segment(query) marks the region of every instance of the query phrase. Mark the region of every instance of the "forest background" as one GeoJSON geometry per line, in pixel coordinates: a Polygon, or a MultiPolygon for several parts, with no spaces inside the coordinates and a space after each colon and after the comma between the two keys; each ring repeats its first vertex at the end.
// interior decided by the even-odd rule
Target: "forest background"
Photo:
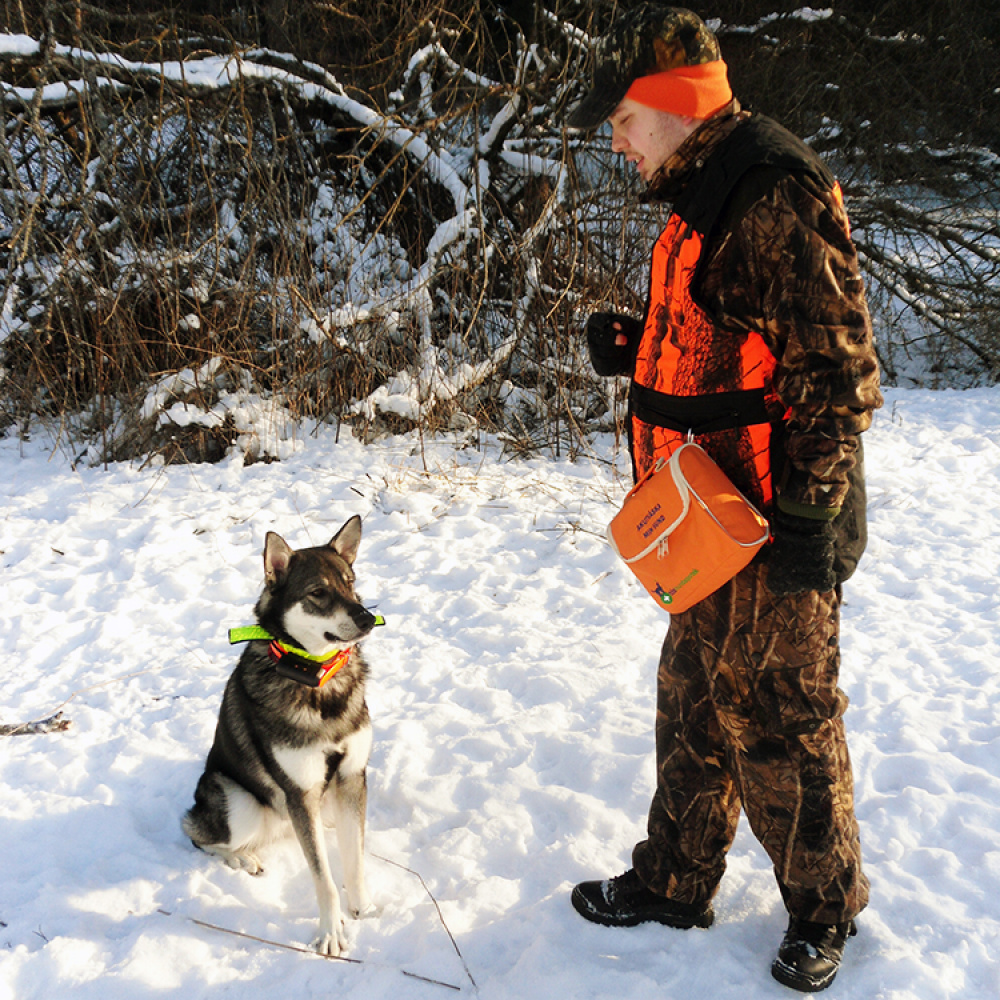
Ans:
{"type": "MultiPolygon", "coordinates": [[[[0,433],[42,434],[88,464],[157,455],[166,462],[214,460],[237,448],[250,461],[281,457],[283,441],[330,422],[368,440],[387,432],[448,430],[475,442],[493,433],[512,451],[574,455],[592,431],[620,427],[625,385],[593,376],[580,333],[587,313],[602,308],[642,311],[652,235],[663,224],[601,134],[592,139],[561,128],[567,110],[585,92],[591,44],[623,4],[606,1],[312,0],[163,5],[153,0],[7,0],[0,22],[0,433]]],[[[822,155],[841,180],[865,276],[886,384],[963,388],[997,383],[1000,374],[1000,9],[994,0],[840,0],[818,9],[765,0],[721,0],[693,6],[718,33],[739,99],[790,127],[822,155]]]]}

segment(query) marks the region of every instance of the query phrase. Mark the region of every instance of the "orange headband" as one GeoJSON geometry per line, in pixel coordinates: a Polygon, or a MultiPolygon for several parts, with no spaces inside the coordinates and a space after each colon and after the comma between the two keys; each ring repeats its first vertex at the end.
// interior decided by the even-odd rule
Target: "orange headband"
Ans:
{"type": "Polygon", "coordinates": [[[653,108],[675,114],[700,119],[706,119],[730,102],[733,96],[728,80],[726,63],[720,59],[713,61],[674,69],[637,78],[626,93],[626,97],[653,108]]]}

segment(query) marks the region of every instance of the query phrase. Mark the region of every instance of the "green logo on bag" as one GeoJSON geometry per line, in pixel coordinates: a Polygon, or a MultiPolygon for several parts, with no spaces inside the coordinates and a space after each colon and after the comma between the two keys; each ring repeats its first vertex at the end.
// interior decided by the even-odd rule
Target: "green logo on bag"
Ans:
{"type": "Polygon", "coordinates": [[[655,595],[664,605],[669,606],[673,601],[675,595],[698,574],[699,570],[694,569],[670,591],[665,591],[658,583],[656,586],[655,595]]]}

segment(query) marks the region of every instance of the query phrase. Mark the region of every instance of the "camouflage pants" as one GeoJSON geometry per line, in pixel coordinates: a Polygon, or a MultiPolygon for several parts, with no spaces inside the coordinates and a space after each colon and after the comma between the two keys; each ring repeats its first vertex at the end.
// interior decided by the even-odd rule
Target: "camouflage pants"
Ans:
{"type": "Polygon", "coordinates": [[[682,902],[708,901],[716,893],[743,806],[752,830],[770,857],[786,908],[793,916],[824,923],[844,922],[865,908],[869,884],[862,872],[858,828],[853,809],[853,780],[842,718],[848,699],[838,687],[840,590],[776,598],[763,585],[764,568],[756,561],[717,593],[672,619],[659,664],[656,739],[658,783],[649,814],[647,839],[635,847],[632,864],[648,887],[682,902]]]}

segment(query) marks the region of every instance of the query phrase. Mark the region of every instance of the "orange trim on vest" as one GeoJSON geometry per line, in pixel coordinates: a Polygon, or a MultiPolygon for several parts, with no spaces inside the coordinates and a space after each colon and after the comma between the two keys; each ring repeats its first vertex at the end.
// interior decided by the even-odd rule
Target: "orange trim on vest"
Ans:
{"type": "MultiPolygon", "coordinates": [[[[742,337],[718,329],[691,296],[691,283],[702,253],[702,236],[675,214],[670,219],[653,248],[650,302],[636,360],[634,380],[641,385],[673,396],[698,396],[738,390],[770,389],[776,361],[761,336],[755,332],[742,337]]],[[[697,440],[753,503],[767,506],[773,497],[770,460],[771,425],[764,423],[696,436],[697,440]]],[[[632,415],[633,453],[638,480],[653,468],[658,458],[667,458],[686,438],[686,434],[647,423],[632,415]]]]}
{"type": "MultiPolygon", "coordinates": [[[[839,208],[844,208],[844,198],[842,189],[839,181],[835,181],[833,185],[832,192],[836,203],[839,208]]],[[[845,211],[843,214],[843,221],[848,237],[851,238],[851,232],[849,219],[845,211]]]]}

